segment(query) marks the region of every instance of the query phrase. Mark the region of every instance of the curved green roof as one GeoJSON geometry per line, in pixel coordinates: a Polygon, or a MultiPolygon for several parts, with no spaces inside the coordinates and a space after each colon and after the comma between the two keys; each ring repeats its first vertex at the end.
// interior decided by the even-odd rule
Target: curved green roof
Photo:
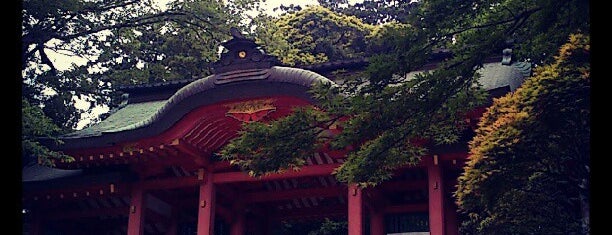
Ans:
{"type": "MultiPolygon", "coordinates": [[[[316,82],[332,82],[332,81],[314,72],[297,68],[275,66],[268,69],[233,71],[228,73],[216,74],[194,81],[180,89],[167,100],[145,102],[129,104],[115,111],[107,118],[99,123],[83,129],[62,136],[63,139],[69,139],[82,138],[102,135],[106,133],[115,133],[132,130],[145,127],[157,121],[163,116],[167,114],[180,103],[185,102],[190,98],[198,94],[207,92],[224,86],[233,85],[232,88],[239,88],[241,83],[244,84],[256,82],[269,84],[280,83],[291,84],[301,86],[307,89],[316,82]]],[[[232,99],[233,92],[227,95],[227,99],[232,99]]]]}

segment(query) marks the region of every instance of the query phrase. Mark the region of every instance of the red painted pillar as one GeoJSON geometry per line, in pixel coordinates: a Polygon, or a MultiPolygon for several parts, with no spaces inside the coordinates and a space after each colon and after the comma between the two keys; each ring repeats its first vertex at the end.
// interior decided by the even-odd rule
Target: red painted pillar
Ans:
{"type": "Polygon", "coordinates": [[[132,187],[131,196],[131,201],[130,205],[129,214],[127,234],[130,235],[140,235],[144,234],[144,224],[145,220],[144,215],[145,210],[144,209],[145,205],[144,194],[144,190],[137,184],[132,187]]]}
{"type": "Polygon", "coordinates": [[[363,209],[362,190],[355,184],[350,184],[348,192],[348,235],[363,235],[363,209]]]}
{"type": "Polygon", "coordinates": [[[205,171],[201,170],[200,171],[198,176],[202,181],[199,187],[199,197],[198,214],[197,235],[208,235],[213,234],[214,228],[214,220],[215,215],[214,211],[215,201],[214,195],[215,196],[213,180],[213,176],[212,167],[205,171]]]}
{"type": "Polygon", "coordinates": [[[371,210],[370,215],[370,234],[373,235],[384,235],[384,215],[382,211],[378,210],[371,210]]]}
{"type": "Polygon", "coordinates": [[[433,159],[425,159],[426,161],[428,176],[428,183],[429,207],[429,219],[430,235],[445,235],[444,208],[443,186],[442,173],[441,167],[438,163],[438,156],[434,154],[433,159]]]}

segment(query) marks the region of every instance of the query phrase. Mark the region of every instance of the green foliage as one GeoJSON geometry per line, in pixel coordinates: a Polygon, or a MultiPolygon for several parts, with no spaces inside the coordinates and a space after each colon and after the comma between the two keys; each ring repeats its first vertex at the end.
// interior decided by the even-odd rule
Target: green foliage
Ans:
{"type": "Polygon", "coordinates": [[[274,169],[273,172],[282,172],[288,170],[299,170],[299,167],[304,165],[306,161],[304,157],[312,156],[321,144],[320,138],[324,138],[325,133],[321,123],[330,122],[326,114],[318,110],[310,108],[296,109],[291,117],[275,121],[269,124],[257,122],[245,125],[240,137],[232,140],[225,149],[220,152],[224,160],[230,160],[231,164],[240,166],[243,170],[248,170],[249,175],[254,176],[261,176],[266,174],[273,173],[268,169],[274,169]],[[273,146],[260,145],[261,142],[268,143],[278,143],[273,146]],[[264,156],[279,156],[275,158],[269,158],[264,156]]]}
{"type": "Polygon", "coordinates": [[[329,218],[325,218],[325,221],[322,223],[320,228],[316,230],[312,231],[309,232],[308,235],[326,235],[347,234],[348,232],[348,225],[347,221],[338,221],[330,220],[329,218]]]}
{"type": "Polygon", "coordinates": [[[62,131],[61,129],[52,122],[49,118],[45,116],[40,108],[36,106],[32,106],[26,99],[22,99],[22,131],[21,135],[22,145],[22,165],[27,165],[35,163],[39,160],[41,165],[50,166],[54,165],[51,159],[62,160],[67,162],[74,161],[72,157],[56,152],[50,150],[38,142],[36,138],[45,137],[55,141],[60,141],[53,137],[62,131]]]}
{"type": "Polygon", "coordinates": [[[169,7],[170,12],[184,12],[187,16],[171,21],[167,21],[135,27],[119,29],[112,32],[119,40],[110,41],[104,48],[97,66],[108,69],[100,74],[112,82],[114,86],[164,82],[173,80],[201,78],[209,74],[210,64],[217,59],[217,50],[222,41],[229,39],[229,27],[238,26],[239,18],[229,12],[237,13],[243,10],[234,9],[229,5],[225,5],[222,1],[209,0],[205,1],[187,1],[173,2],[169,7]]]}
{"type": "Polygon", "coordinates": [[[283,234],[304,235],[339,235],[348,234],[348,222],[344,219],[332,219],[327,218],[323,219],[310,220],[306,222],[296,221],[283,221],[281,226],[274,232],[272,234],[285,235],[283,234]]]}
{"type": "Polygon", "coordinates": [[[552,63],[552,55],[565,41],[570,34],[576,32],[589,33],[590,21],[589,1],[585,0],[558,1],[552,0],[508,0],[486,1],[477,0],[465,1],[456,1],[451,4],[445,0],[422,1],[422,5],[414,15],[421,16],[421,20],[410,22],[416,27],[422,27],[440,39],[455,37],[456,42],[467,41],[474,41],[468,44],[460,43],[453,43],[454,47],[478,44],[478,40],[499,36],[502,41],[495,44],[489,50],[499,51],[505,47],[510,47],[514,49],[513,54],[520,60],[528,60],[538,64],[552,63]]]}
{"type": "Polygon", "coordinates": [[[115,37],[105,35],[109,30],[135,27],[139,25],[150,24],[179,16],[174,12],[161,13],[154,9],[151,1],[119,1],[115,0],[107,1],[83,1],[79,0],[57,1],[26,0],[23,4],[22,44],[23,96],[32,104],[43,106],[45,114],[51,117],[54,123],[64,129],[70,129],[75,128],[82,112],[74,108],[75,97],[82,98],[94,105],[110,103],[110,82],[101,76],[91,75],[89,69],[94,68],[94,62],[79,67],[73,64],[71,69],[66,70],[57,68],[58,62],[50,59],[51,52],[66,56],[78,56],[84,58],[94,58],[105,44],[115,39],[115,37]]]}
{"type": "Polygon", "coordinates": [[[278,57],[283,63],[291,65],[299,65],[319,63],[329,61],[333,61],[363,56],[366,49],[366,38],[374,28],[374,26],[363,23],[355,17],[337,14],[325,8],[318,6],[312,6],[299,11],[283,15],[273,23],[276,25],[271,28],[259,27],[256,34],[261,36],[263,42],[277,41],[272,44],[263,44],[269,53],[278,57]]]}
{"type": "Polygon", "coordinates": [[[229,27],[238,25],[241,19],[240,14],[256,5],[253,0],[238,0],[225,2],[220,0],[192,1],[173,1],[165,11],[158,10],[152,0],[103,0],[85,1],[81,0],[55,1],[28,0],[24,2],[22,31],[23,45],[23,93],[30,103],[43,105],[46,114],[59,126],[65,129],[74,129],[84,111],[74,108],[75,98],[80,98],[90,103],[90,107],[102,105],[115,106],[118,95],[113,92],[117,86],[185,79],[192,79],[208,75],[209,63],[216,59],[219,43],[229,38],[229,27]],[[67,69],[57,69],[58,62],[50,59],[50,53],[57,53],[69,56],[77,56],[88,60],[85,65],[74,65],[67,69]]]}
{"type": "Polygon", "coordinates": [[[455,194],[460,210],[469,217],[463,224],[463,229],[466,234],[575,234],[579,233],[588,234],[588,207],[589,202],[590,122],[590,52],[589,37],[579,34],[570,36],[569,43],[562,46],[554,63],[538,68],[535,76],[524,82],[522,86],[514,92],[496,100],[483,116],[476,132],[476,136],[470,144],[470,159],[465,168],[465,172],[460,176],[458,188],[455,194]]]}
{"type": "MultiPolygon", "coordinates": [[[[345,163],[336,170],[336,176],[341,182],[375,185],[389,178],[392,169],[417,162],[433,146],[456,142],[465,126],[463,114],[484,103],[486,93],[479,89],[476,80],[480,75],[476,73],[485,59],[499,55],[504,48],[513,47],[513,61],[533,61],[537,66],[552,59],[552,52],[562,44],[570,32],[589,32],[588,1],[581,0],[567,1],[531,0],[526,2],[515,0],[483,1],[475,0],[450,3],[445,0],[420,1],[411,11],[413,15],[403,24],[396,23],[383,26],[378,29],[367,27],[371,32],[366,40],[372,40],[366,46],[366,52],[355,55],[371,55],[366,73],[345,77],[342,85],[320,84],[313,89],[316,105],[326,112],[332,120],[339,119],[342,132],[331,139],[314,136],[318,141],[310,139],[308,143],[328,143],[331,147],[348,151],[345,163]],[[441,51],[446,51],[453,57],[437,63],[437,69],[415,75],[411,73],[431,61],[432,56],[441,51]],[[545,37],[551,40],[539,45],[532,45],[530,40],[545,37]],[[552,31],[540,25],[564,25],[569,27],[552,31]],[[563,19],[567,12],[575,12],[576,19],[563,19]]],[[[280,35],[288,39],[289,49],[296,45],[310,51],[308,56],[301,57],[314,61],[316,40],[324,37],[308,28],[320,25],[326,21],[321,16],[335,17],[318,6],[283,16],[282,23],[288,25],[300,18],[299,27],[279,29],[293,33],[280,35]],[[310,23],[309,18],[319,15],[319,21],[310,23]]],[[[242,148],[241,142],[266,149],[274,149],[288,143],[260,141],[248,138],[248,131],[242,133],[241,140],[225,147],[225,153],[242,148]]],[[[305,157],[285,154],[266,155],[250,151],[248,159],[263,159],[274,162],[297,162],[305,157]],[[290,156],[295,159],[279,159],[290,156]]],[[[252,169],[248,167],[244,170],[260,172],[275,172],[275,168],[262,168],[252,169]]],[[[280,129],[281,122],[274,122],[265,127],[271,130],[280,129]]],[[[295,125],[291,127],[300,130],[316,125],[295,125]]],[[[240,153],[226,159],[241,159],[240,153]]],[[[335,55],[333,51],[324,55],[335,55]]],[[[281,133],[285,138],[289,133],[281,133]]],[[[290,143],[298,146],[303,143],[290,143]]]]}
{"type": "MultiPolygon", "coordinates": [[[[216,59],[218,45],[224,40],[229,38],[229,27],[239,24],[241,13],[256,5],[254,0],[242,0],[226,1],[216,0],[194,1],[173,1],[165,11],[158,10],[152,0],[44,0],[28,0],[23,3],[22,45],[23,97],[29,104],[42,107],[43,115],[64,131],[75,129],[83,114],[92,110],[78,110],[75,106],[77,98],[89,103],[89,108],[104,105],[115,107],[119,102],[115,88],[124,85],[159,82],[182,79],[194,79],[208,74],[209,63],[216,59]],[[84,65],[72,65],[69,69],[60,68],[57,61],[52,61],[52,52],[68,56],[77,56],[88,60],[84,65]]],[[[28,146],[42,146],[33,138],[28,138],[28,146]]],[[[40,150],[47,155],[51,153],[40,150]]]]}
{"type": "Polygon", "coordinates": [[[379,24],[393,22],[408,22],[410,17],[413,15],[412,12],[418,5],[417,1],[407,0],[366,0],[350,5],[347,0],[318,0],[319,4],[336,12],[357,17],[363,21],[370,24],[379,24]]]}

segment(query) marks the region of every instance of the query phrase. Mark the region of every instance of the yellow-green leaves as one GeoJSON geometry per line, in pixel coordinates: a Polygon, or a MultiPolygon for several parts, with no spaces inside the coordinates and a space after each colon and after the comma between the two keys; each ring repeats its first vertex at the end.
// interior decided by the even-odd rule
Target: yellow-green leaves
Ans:
{"type": "Polygon", "coordinates": [[[590,155],[590,89],[589,36],[577,34],[571,36],[569,42],[561,47],[554,63],[538,68],[535,76],[525,81],[521,87],[514,92],[495,100],[493,104],[482,117],[474,138],[470,143],[470,159],[459,179],[458,189],[455,193],[460,210],[470,217],[463,224],[463,231],[468,234],[584,234],[585,230],[581,226],[581,221],[589,216],[583,212],[584,206],[588,206],[588,190],[590,155]]]}

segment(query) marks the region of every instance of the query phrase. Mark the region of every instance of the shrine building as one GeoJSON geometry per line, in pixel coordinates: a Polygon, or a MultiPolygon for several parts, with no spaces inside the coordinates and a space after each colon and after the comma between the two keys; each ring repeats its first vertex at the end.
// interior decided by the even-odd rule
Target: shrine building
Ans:
{"type": "MultiPolygon", "coordinates": [[[[419,165],[399,168],[392,179],[372,188],[363,189],[338,182],[331,172],[346,160],[343,154],[322,150],[307,159],[307,164],[300,170],[254,178],[219,158],[215,153],[237,135],[242,123],[274,120],[289,114],[294,107],[317,105],[308,92],[312,85],[319,82],[341,83],[333,71],[362,71],[369,64],[365,58],[314,65],[298,68],[281,66],[275,58],[264,53],[253,40],[235,37],[223,44],[226,50],[214,65],[212,75],[196,79],[123,87],[125,101],[100,123],[59,137],[64,143],[60,145],[47,143],[49,147],[74,157],[74,162],[55,162],[56,167],[52,168],[36,165],[24,167],[22,175],[23,232],[30,235],[67,234],[119,234],[140,235],[144,234],[185,235],[189,234],[248,235],[282,234],[280,228],[288,223],[295,226],[321,221],[326,218],[347,221],[349,235],[411,234],[457,235],[460,222],[452,194],[467,157],[467,138],[455,145],[432,148],[419,165]]],[[[487,60],[481,71],[480,82],[492,97],[498,97],[518,87],[531,72],[530,64],[509,62],[501,57],[487,60]]],[[[446,55],[440,54],[421,70],[433,69],[446,55]]],[[[485,107],[472,112],[471,123],[476,124],[485,107]]]]}

